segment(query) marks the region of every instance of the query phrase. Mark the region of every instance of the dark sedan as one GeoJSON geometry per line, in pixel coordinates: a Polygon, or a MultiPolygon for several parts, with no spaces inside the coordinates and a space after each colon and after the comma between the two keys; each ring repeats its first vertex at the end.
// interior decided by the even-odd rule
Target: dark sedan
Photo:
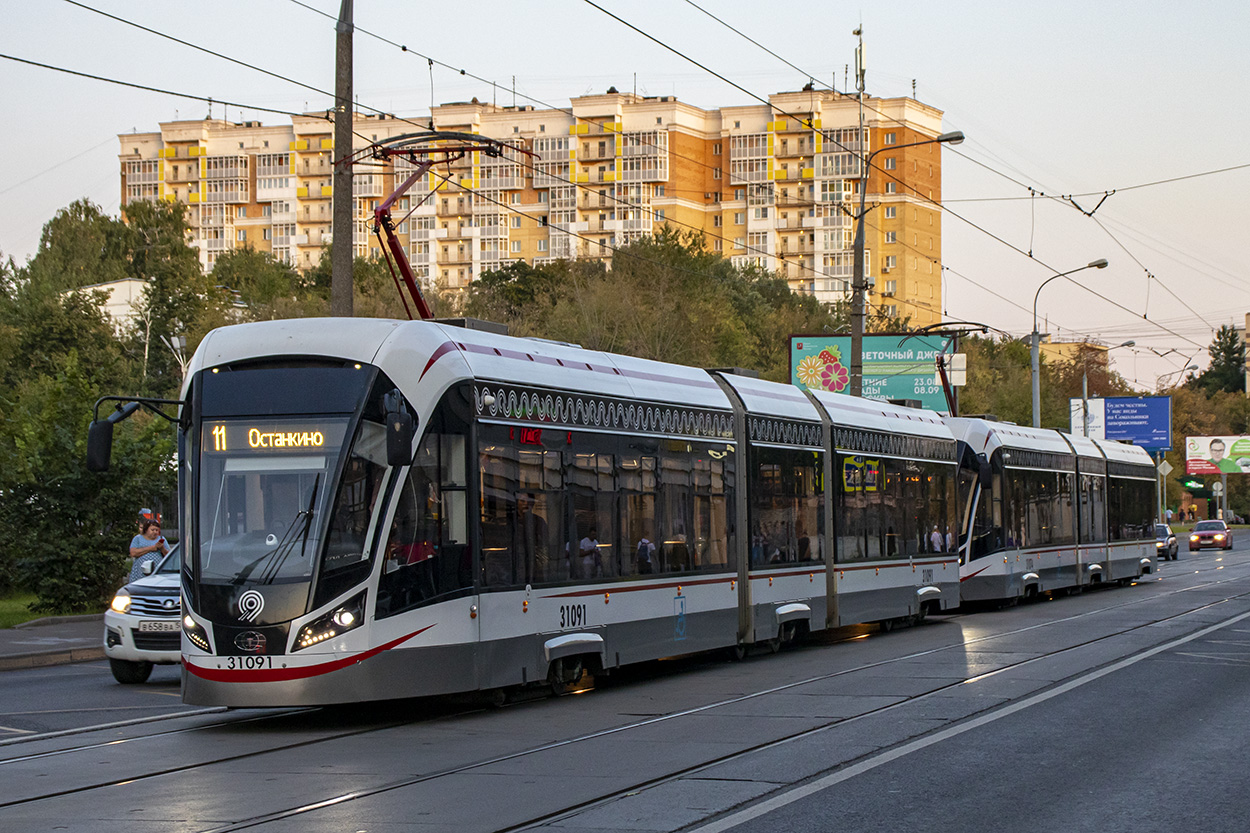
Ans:
{"type": "Polygon", "coordinates": [[[1168,525],[1158,523],[1155,527],[1156,539],[1156,554],[1158,558],[1166,560],[1178,560],[1178,541],[1175,535],[1168,525]]]}
{"type": "Polygon", "coordinates": [[[1221,520],[1205,520],[1197,523],[1192,530],[1189,539],[1189,550],[1193,551],[1208,548],[1232,549],[1232,535],[1226,523],[1221,520]]]}

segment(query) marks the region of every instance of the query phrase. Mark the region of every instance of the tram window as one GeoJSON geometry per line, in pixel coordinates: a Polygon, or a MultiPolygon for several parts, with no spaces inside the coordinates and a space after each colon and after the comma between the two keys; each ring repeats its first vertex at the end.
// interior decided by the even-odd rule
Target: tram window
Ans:
{"type": "Polygon", "coordinates": [[[752,449],[752,474],[750,516],[751,531],[750,558],[752,566],[771,563],[808,562],[823,559],[820,542],[823,530],[823,495],[820,478],[823,465],[820,454],[804,450],[757,447],[752,449]]]}
{"type": "Polygon", "coordinates": [[[647,456],[622,455],[618,460],[617,482],[621,500],[621,516],[622,548],[628,545],[630,551],[621,553],[623,575],[642,575],[654,573],[658,566],[655,499],[656,479],[656,458],[647,456]]]}
{"type": "Polygon", "coordinates": [[[368,536],[375,507],[382,490],[384,476],[387,470],[385,428],[380,423],[362,419],[345,466],[338,492],[331,510],[327,541],[316,598],[317,604],[326,601],[364,578],[370,570],[370,554],[367,548],[368,536]]]}
{"type": "Polygon", "coordinates": [[[487,586],[508,586],[516,583],[512,527],[515,510],[515,497],[518,485],[516,451],[501,444],[485,444],[479,449],[480,471],[480,490],[481,566],[483,583],[487,586]]]}
{"type": "Polygon", "coordinates": [[[660,457],[659,498],[659,511],[661,528],[660,558],[663,572],[685,572],[693,568],[689,536],[689,531],[692,527],[692,475],[689,447],[686,443],[669,441],[667,451],[660,457]]]}
{"type": "Polygon", "coordinates": [[[458,498],[463,505],[463,492],[449,492],[443,489],[445,469],[463,468],[463,459],[454,465],[440,458],[440,449],[459,445],[445,442],[443,434],[429,432],[423,439],[399,495],[384,549],[385,559],[379,586],[377,614],[380,618],[402,612],[455,591],[472,586],[471,575],[462,537],[458,538],[452,533],[456,527],[447,508],[449,498],[458,498]]]}

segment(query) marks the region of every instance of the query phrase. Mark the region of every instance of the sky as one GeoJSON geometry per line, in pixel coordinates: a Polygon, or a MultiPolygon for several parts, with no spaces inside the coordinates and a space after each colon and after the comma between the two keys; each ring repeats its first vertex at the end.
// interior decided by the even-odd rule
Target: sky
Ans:
{"type": "MultiPolygon", "coordinates": [[[[707,109],[756,101],[691,60],[758,96],[800,88],[811,77],[842,90],[854,66],[855,28],[863,26],[869,95],[885,97],[912,95],[944,112],[944,129],[964,131],[966,142],[943,150],[944,303],[947,320],[980,322],[1017,337],[1032,331],[1035,296],[1039,330],[1060,339],[1094,337],[1112,346],[1135,341],[1111,352],[1114,368],[1144,391],[1178,381],[1185,365],[1207,366],[1206,348],[1220,324],[1242,325],[1250,306],[1250,273],[1243,250],[1250,235],[1250,154],[1243,35],[1250,30],[1250,4],[1236,0],[1202,2],[914,2],[867,3],[717,0],[625,0],[444,3],[362,0],[355,3],[355,90],[358,104],[407,116],[427,112],[431,101],[490,100],[523,104],[567,106],[569,97],[616,88],[677,98],[707,109]],[[1041,284],[1051,277],[1101,258],[1110,266],[1041,284]]],[[[6,4],[0,54],[117,80],[262,108],[293,111],[325,109],[333,90],[336,0],[215,0],[211,4],[164,0],[31,0],[6,4]],[[256,72],[100,15],[98,10],[301,82],[314,90],[256,72]]],[[[43,223],[74,200],[87,197],[111,214],[119,212],[118,133],[155,131],[161,121],[209,116],[208,103],[83,78],[0,58],[0,104],[10,126],[0,133],[0,255],[23,263],[36,251],[43,223]]],[[[215,103],[212,117],[286,124],[285,116],[215,103]]]]}

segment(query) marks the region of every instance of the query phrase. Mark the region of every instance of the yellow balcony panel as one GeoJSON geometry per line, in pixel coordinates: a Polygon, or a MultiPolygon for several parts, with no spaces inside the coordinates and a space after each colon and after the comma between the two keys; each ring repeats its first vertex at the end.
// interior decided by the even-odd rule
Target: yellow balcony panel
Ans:
{"type": "Polygon", "coordinates": [[[198,146],[190,146],[187,151],[187,155],[190,157],[198,157],[206,155],[206,149],[198,146]]]}
{"type": "Polygon", "coordinates": [[[776,172],[769,170],[767,176],[768,180],[772,181],[776,179],[776,172]]]}
{"type": "Polygon", "coordinates": [[[569,160],[576,160],[577,156],[577,152],[575,148],[570,148],[569,155],[569,160]]]}
{"type": "Polygon", "coordinates": [[[322,185],[320,191],[321,197],[328,197],[332,195],[333,185],[322,185]]]}
{"type": "Polygon", "coordinates": [[[818,130],[822,128],[822,119],[813,119],[812,122],[813,128],[818,130]]]}
{"type": "MultiPolygon", "coordinates": [[[[289,151],[304,151],[308,150],[309,146],[308,140],[303,139],[290,142],[289,147],[289,151]]],[[[294,166],[294,161],[292,161],[292,166],[294,166]]]]}
{"type": "Polygon", "coordinates": [[[578,183],[589,183],[589,174],[584,172],[576,175],[575,180],[578,183]]]}
{"type": "Polygon", "coordinates": [[[801,178],[806,179],[810,179],[814,178],[814,168],[803,168],[801,171],[801,178]]]}
{"type": "Polygon", "coordinates": [[[326,150],[333,149],[333,138],[323,138],[320,142],[320,149],[326,150]]]}
{"type": "Polygon", "coordinates": [[[176,158],[176,148],[172,147],[158,149],[158,158],[176,158]]]}
{"type": "Polygon", "coordinates": [[[308,198],[308,187],[298,187],[296,193],[297,198],[308,198]]]}
{"type": "Polygon", "coordinates": [[[615,182],[617,178],[616,172],[610,172],[605,172],[603,176],[603,182],[615,182]]]}
{"type": "Polygon", "coordinates": [[[164,194],[161,197],[164,201],[172,203],[177,201],[176,194],[172,192],[164,194]]]}
{"type": "Polygon", "coordinates": [[[585,122],[575,125],[575,131],[576,135],[588,135],[590,131],[590,127],[589,123],[583,123],[585,122]]]}
{"type": "Polygon", "coordinates": [[[201,195],[197,192],[188,192],[188,204],[197,204],[201,202],[201,195]]]}
{"type": "Polygon", "coordinates": [[[815,153],[823,153],[823,133],[817,133],[814,138],[814,149],[815,153]]]}

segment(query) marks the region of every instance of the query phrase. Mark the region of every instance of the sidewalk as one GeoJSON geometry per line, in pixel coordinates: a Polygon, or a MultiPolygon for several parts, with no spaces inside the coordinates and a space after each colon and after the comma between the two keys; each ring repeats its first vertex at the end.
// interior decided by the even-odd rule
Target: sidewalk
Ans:
{"type": "Polygon", "coordinates": [[[51,617],[30,621],[9,629],[0,629],[0,671],[33,668],[102,659],[105,655],[103,645],[103,614],[51,617]]]}

